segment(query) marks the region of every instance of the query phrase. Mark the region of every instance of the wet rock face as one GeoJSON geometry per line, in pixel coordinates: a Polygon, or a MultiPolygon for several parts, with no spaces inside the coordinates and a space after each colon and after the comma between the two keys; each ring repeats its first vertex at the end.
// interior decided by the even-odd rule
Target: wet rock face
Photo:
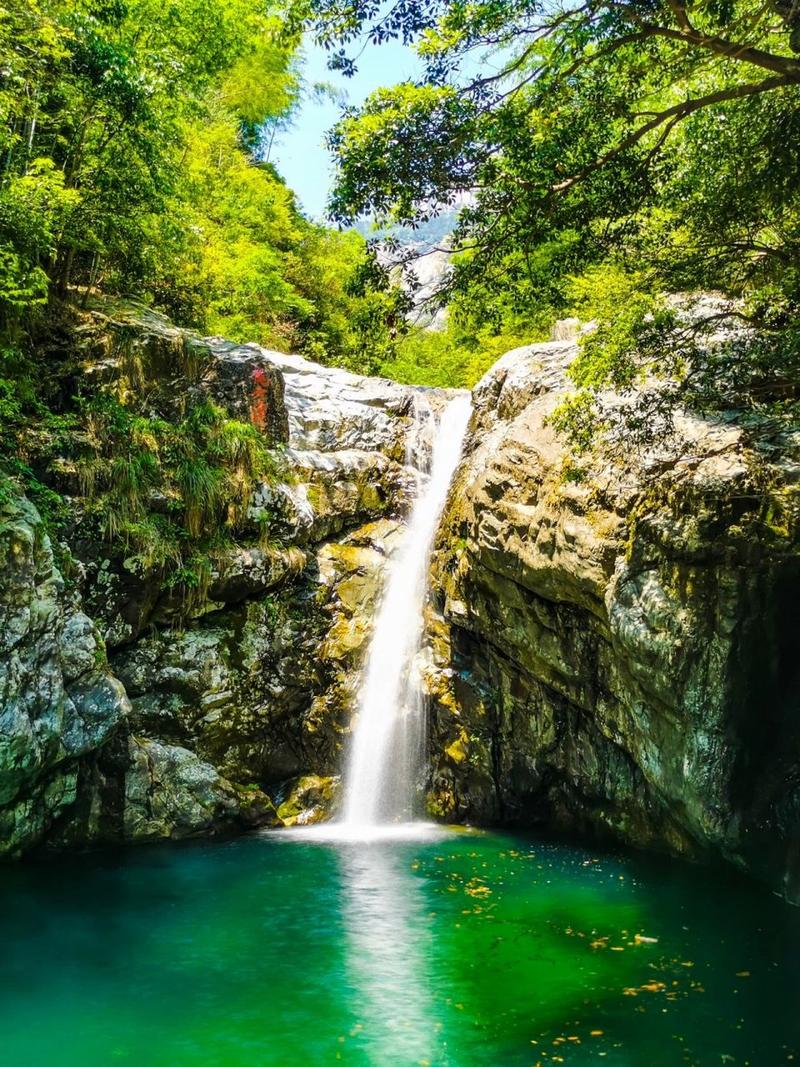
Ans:
{"type": "Polygon", "coordinates": [[[316,775],[307,775],[288,783],[285,792],[285,798],[281,800],[277,813],[282,825],[287,827],[312,825],[327,820],[336,809],[338,803],[340,790],[340,780],[338,776],[324,777],[316,775]]]}
{"type": "Polygon", "coordinates": [[[602,455],[573,480],[563,477],[565,455],[546,419],[566,389],[563,370],[575,351],[574,343],[558,342],[522,349],[505,357],[477,387],[472,439],[443,523],[433,570],[436,608],[426,677],[433,704],[434,759],[432,805],[442,816],[553,825],[605,832],[634,844],[695,856],[720,853],[797,897],[800,829],[800,674],[796,653],[797,623],[789,615],[800,594],[800,569],[795,543],[771,533],[761,520],[765,503],[758,488],[767,463],[773,484],[790,485],[797,468],[790,449],[758,452],[738,426],[681,417],[669,446],[625,465],[602,455]]]}
{"type": "Polygon", "coordinates": [[[383,520],[363,527],[339,541],[323,543],[292,582],[267,597],[245,601],[231,610],[212,613],[184,631],[161,629],[112,655],[112,666],[131,699],[131,721],[134,732],[188,748],[236,783],[257,783],[269,792],[310,771],[331,776],[339,770],[360,668],[387,559],[399,542],[400,522],[383,520]]]}
{"type": "Polygon", "coordinates": [[[107,667],[102,639],[90,619],[75,605],[55,564],[51,545],[37,511],[21,498],[0,506],[0,853],[14,853],[30,847],[44,837],[63,810],[75,801],[81,762],[99,750],[125,720],[130,706],[123,688],[107,667]]]}

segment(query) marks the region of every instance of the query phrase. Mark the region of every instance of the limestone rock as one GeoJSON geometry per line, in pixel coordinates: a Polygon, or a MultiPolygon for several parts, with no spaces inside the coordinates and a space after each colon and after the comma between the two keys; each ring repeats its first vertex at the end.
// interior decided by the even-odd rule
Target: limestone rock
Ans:
{"type": "Polygon", "coordinates": [[[382,453],[357,449],[329,452],[289,448],[286,453],[286,460],[296,480],[291,483],[258,486],[251,505],[250,516],[256,522],[266,520],[287,539],[298,545],[318,544],[388,513],[395,514],[404,510],[414,493],[416,482],[412,472],[406,467],[388,458],[382,453]]]}
{"type": "Polygon", "coordinates": [[[336,367],[322,367],[298,356],[270,353],[270,357],[283,374],[289,422],[289,442],[296,449],[334,452],[353,449],[372,452],[379,452],[401,461],[405,454],[408,419],[417,390],[384,379],[363,377],[336,367]]]}

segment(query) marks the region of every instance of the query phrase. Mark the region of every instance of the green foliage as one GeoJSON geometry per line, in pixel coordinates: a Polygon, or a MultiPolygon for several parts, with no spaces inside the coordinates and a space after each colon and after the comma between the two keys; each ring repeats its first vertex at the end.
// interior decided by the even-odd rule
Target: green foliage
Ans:
{"type": "MultiPolygon", "coordinates": [[[[692,2],[545,4],[532,0],[426,0],[378,5],[360,0],[310,0],[301,6],[339,69],[350,69],[349,46],[362,37],[415,41],[426,68],[421,81],[375,92],[360,109],[347,112],[331,136],[340,174],[330,208],[339,219],[378,214],[378,221],[427,226],[432,216],[462,204],[452,241],[457,256],[441,295],[469,349],[469,318],[496,335],[540,335],[546,321],[571,312],[599,321],[599,331],[585,344],[573,374],[582,392],[561,414],[577,430],[589,413],[592,397],[606,384],[627,390],[650,374],[676,373],[684,401],[720,405],[743,358],[750,362],[753,382],[762,374],[767,351],[775,381],[793,364],[793,333],[800,309],[800,20],[797,5],[762,6],[754,0],[735,0],[721,5],[692,2]],[[658,304],[657,293],[715,289],[730,297],[728,320],[745,317],[767,337],[763,349],[720,349],[714,340],[719,316],[690,331],[658,304]]],[[[446,364],[453,359],[442,340],[431,343],[446,364]]]]}
{"type": "Polygon", "coordinates": [[[381,300],[350,290],[367,257],[365,242],[357,235],[332,232],[305,220],[281,178],[265,160],[274,132],[290,119],[301,86],[295,55],[301,36],[287,29],[282,0],[175,0],[167,5],[153,0],[6,0],[0,12],[0,50],[4,56],[0,96],[0,331],[28,330],[56,296],[75,295],[75,288],[136,295],[156,302],[184,325],[332,360],[356,359],[362,338],[357,323],[366,316],[388,337],[381,300]]]}
{"type": "Polygon", "coordinates": [[[474,313],[463,318],[458,314],[459,308],[454,304],[443,331],[412,328],[398,338],[387,357],[377,368],[378,374],[403,383],[449,388],[471,388],[504,352],[546,338],[549,332],[550,316],[527,316],[521,321],[509,317],[509,321],[493,326],[489,320],[479,324],[474,313]]]}
{"type": "Polygon", "coordinates": [[[266,447],[263,437],[254,426],[226,418],[220,408],[208,402],[195,405],[179,423],[139,415],[106,395],[86,402],[80,421],[84,432],[72,436],[75,466],[87,513],[108,540],[121,541],[146,569],[170,569],[172,583],[196,586],[189,573],[199,571],[197,561],[241,532],[246,525],[248,507],[256,482],[274,481],[281,473],[281,458],[266,447]]]}
{"type": "Polygon", "coordinates": [[[276,170],[266,161],[272,137],[291,117],[301,85],[296,56],[301,34],[286,27],[283,0],[3,0],[0,10],[0,440],[0,473],[8,492],[25,489],[55,526],[69,514],[48,484],[61,457],[72,457],[89,516],[106,538],[122,543],[146,567],[176,573],[179,585],[195,588],[202,555],[242,530],[253,484],[276,475],[277,461],[255,428],[225,418],[216,407],[196,406],[178,425],[138,414],[146,387],[134,350],[122,356],[127,407],[103,397],[75,400],[75,383],[65,374],[74,326],[67,307],[95,293],[133,295],[166,309],[180,324],[352,366],[373,367],[384,358],[402,327],[402,293],[388,281],[367,291],[362,279],[374,268],[366,243],[358,234],[333,231],[306,220],[276,170]]]}
{"type": "Polygon", "coordinates": [[[779,331],[725,330],[710,335],[709,330],[725,325],[731,316],[726,306],[705,315],[689,299],[679,302],[638,293],[613,316],[600,321],[598,328],[583,338],[580,352],[568,371],[578,390],[555,409],[550,421],[578,453],[589,451],[601,435],[622,454],[631,447],[646,448],[671,433],[676,413],[685,408],[711,417],[735,413],[739,424],[775,434],[783,430],[795,431],[800,423],[800,331],[796,327],[779,331]],[[605,399],[603,391],[610,385],[623,400],[605,399]]]}

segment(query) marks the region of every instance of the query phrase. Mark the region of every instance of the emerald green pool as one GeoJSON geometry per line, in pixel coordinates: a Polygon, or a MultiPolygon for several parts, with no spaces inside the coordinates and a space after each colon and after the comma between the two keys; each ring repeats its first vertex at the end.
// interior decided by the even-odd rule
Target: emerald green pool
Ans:
{"type": "Polygon", "coordinates": [[[154,1067],[350,1064],[357,1065],[622,1065],[800,1065],[800,912],[733,875],[512,836],[451,833],[438,840],[351,844],[319,843],[263,834],[226,843],[151,847],[3,867],[0,878],[0,1062],[11,1067],[105,1067],[119,1062],[154,1067]]]}

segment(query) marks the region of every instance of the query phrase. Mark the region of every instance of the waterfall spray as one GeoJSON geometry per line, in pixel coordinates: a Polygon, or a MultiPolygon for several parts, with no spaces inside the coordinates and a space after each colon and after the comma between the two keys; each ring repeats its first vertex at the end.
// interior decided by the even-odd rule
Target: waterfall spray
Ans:
{"type": "Polygon", "coordinates": [[[360,693],[359,708],[344,779],[345,792],[343,822],[350,831],[407,821],[413,817],[415,787],[424,749],[425,727],[419,682],[413,663],[422,638],[430,552],[455,468],[459,461],[471,409],[468,396],[453,399],[443,412],[433,435],[430,476],[413,504],[404,541],[396,560],[391,564],[384,596],[379,608],[360,693]]]}

